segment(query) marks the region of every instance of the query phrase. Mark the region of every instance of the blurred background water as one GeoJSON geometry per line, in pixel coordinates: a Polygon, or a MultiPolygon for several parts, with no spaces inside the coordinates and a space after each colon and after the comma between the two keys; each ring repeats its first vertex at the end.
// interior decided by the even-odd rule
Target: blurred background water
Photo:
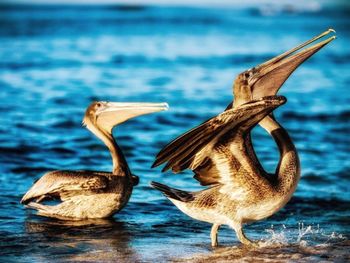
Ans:
{"type": "MultiPolygon", "coordinates": [[[[233,261],[267,259],[278,261],[349,261],[350,169],[349,151],[350,139],[350,73],[350,30],[349,7],[341,1],[310,1],[306,4],[269,4],[254,6],[238,4],[227,7],[187,7],[135,5],[10,5],[8,1],[0,7],[0,234],[0,258],[2,262],[102,261],[141,262],[221,260],[233,261]],[[232,81],[237,74],[305,41],[331,27],[337,30],[338,39],[315,55],[291,76],[279,93],[288,97],[288,103],[276,111],[277,117],[289,132],[299,150],[302,166],[302,177],[295,195],[285,208],[270,218],[246,227],[248,236],[254,239],[269,240],[272,248],[248,250],[239,244],[233,231],[225,227],[219,233],[221,248],[211,250],[209,237],[210,225],[193,220],[180,212],[158,192],[149,187],[150,180],[157,180],[182,189],[195,190],[200,188],[188,170],[183,175],[162,174],[159,169],[150,169],[155,155],[167,142],[205,120],[221,112],[232,99],[232,81]],[[72,169],[111,170],[111,159],[105,146],[80,124],[86,107],[92,100],[124,101],[169,102],[170,111],[137,118],[117,127],[114,133],[125,154],[133,172],[141,177],[140,184],[134,190],[130,203],[110,220],[66,222],[38,217],[19,204],[20,199],[33,182],[48,171],[56,169],[72,169]]],[[[271,138],[258,127],[254,131],[254,145],[265,168],[273,172],[278,160],[277,149],[271,138]]]]}

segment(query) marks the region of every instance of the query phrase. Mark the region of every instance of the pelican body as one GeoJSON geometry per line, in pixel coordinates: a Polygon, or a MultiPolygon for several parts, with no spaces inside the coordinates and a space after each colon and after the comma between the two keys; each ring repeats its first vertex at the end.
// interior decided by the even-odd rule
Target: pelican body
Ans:
{"type": "Polygon", "coordinates": [[[58,171],[48,172],[37,181],[22,198],[21,203],[25,204],[28,208],[36,209],[38,215],[70,220],[98,218],[104,218],[109,217],[122,209],[127,203],[131,195],[134,186],[138,184],[138,177],[132,175],[125,158],[121,150],[113,137],[112,132],[113,127],[131,118],[142,115],[165,110],[168,108],[167,103],[122,103],[102,102],[93,102],[87,109],[82,123],[94,134],[103,141],[110,151],[113,162],[113,172],[85,171],[58,171]],[[56,205],[52,205],[42,204],[42,202],[51,199],[59,199],[60,203],[56,205]]]}
{"type": "Polygon", "coordinates": [[[162,171],[171,169],[175,174],[189,168],[194,172],[194,178],[199,181],[201,185],[210,187],[202,191],[190,192],[175,189],[156,182],[150,183],[153,187],[159,190],[184,213],[195,219],[207,222],[212,224],[211,235],[211,243],[213,247],[218,245],[217,235],[220,225],[228,225],[235,230],[237,237],[242,244],[256,245],[246,237],[243,231],[244,224],[264,219],[274,214],[288,202],[295,191],[300,177],[300,164],[298,154],[294,144],[284,127],[275,120],[272,111],[286,101],[285,97],[275,96],[279,89],[297,67],[327,44],[333,40],[335,36],[329,38],[299,52],[299,50],[319,39],[335,31],[330,29],[298,46],[258,66],[252,68],[238,75],[233,85],[234,100],[224,112],[180,136],[162,149],[157,156],[153,167],[166,163],[162,171]],[[258,123],[271,135],[278,147],[280,154],[280,158],[275,173],[271,174],[265,171],[258,159],[252,145],[250,131],[258,123]]]}

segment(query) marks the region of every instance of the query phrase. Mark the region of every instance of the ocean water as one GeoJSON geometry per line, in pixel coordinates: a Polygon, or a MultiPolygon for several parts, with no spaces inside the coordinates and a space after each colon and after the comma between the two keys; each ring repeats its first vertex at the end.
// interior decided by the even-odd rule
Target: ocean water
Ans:
{"type": "MultiPolygon", "coordinates": [[[[0,258],[2,262],[164,262],[168,261],[189,262],[217,261],[221,262],[267,260],[274,262],[344,262],[349,260],[350,237],[350,176],[350,120],[350,45],[350,27],[349,10],[341,6],[319,6],[309,9],[288,7],[278,8],[209,8],[132,6],[0,6],[0,240],[0,258]],[[180,212],[158,192],[150,188],[149,181],[155,180],[183,189],[194,190],[201,189],[189,171],[177,175],[150,168],[156,154],[167,142],[205,120],[221,112],[232,99],[232,82],[237,74],[270,58],[330,28],[336,29],[338,38],[305,63],[291,76],[279,93],[288,98],[288,103],[277,110],[276,116],[293,138],[301,158],[302,176],[296,192],[291,200],[280,212],[265,220],[245,227],[247,235],[252,239],[264,241],[264,248],[252,249],[242,246],[231,229],[224,227],[219,232],[220,248],[210,248],[210,225],[190,218],[180,212]],[[93,100],[124,101],[169,102],[170,111],[136,118],[116,128],[114,134],[123,151],[134,174],[140,175],[140,184],[135,188],[129,204],[111,219],[69,222],[39,217],[24,208],[19,201],[35,180],[48,171],[58,169],[83,169],[111,171],[111,161],[108,149],[81,124],[85,109],[93,100]]],[[[271,138],[258,126],[254,131],[254,145],[266,169],[273,171],[278,161],[277,149],[271,138]]]]}

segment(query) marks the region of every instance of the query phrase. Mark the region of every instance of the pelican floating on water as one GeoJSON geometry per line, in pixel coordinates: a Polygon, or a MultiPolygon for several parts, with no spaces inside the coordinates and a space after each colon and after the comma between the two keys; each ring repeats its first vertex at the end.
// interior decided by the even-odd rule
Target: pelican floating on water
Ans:
{"type": "Polygon", "coordinates": [[[138,177],[132,175],[125,158],[121,150],[112,135],[112,130],[115,126],[124,122],[129,119],[142,115],[160,111],[168,110],[168,105],[165,103],[124,103],[102,102],[93,102],[87,109],[82,123],[94,134],[103,141],[110,151],[113,162],[113,172],[83,171],[58,171],[48,172],[37,181],[22,198],[21,203],[26,204],[26,206],[37,210],[39,215],[64,219],[73,219],[104,218],[109,217],[123,208],[127,203],[131,195],[133,187],[138,184],[138,177]],[[62,201],[56,205],[51,205],[39,204],[44,200],[57,198],[62,201]]]}
{"type": "Polygon", "coordinates": [[[269,217],[283,207],[290,199],[295,190],[300,177],[300,164],[296,149],[286,130],[276,121],[271,113],[274,109],[285,102],[284,98],[275,95],[286,80],[299,65],[335,38],[334,36],[297,53],[295,52],[334,31],[330,29],[306,42],[258,66],[239,74],[234,83],[233,88],[235,99],[227,108],[225,112],[207,121],[176,139],[162,149],[154,162],[153,167],[166,163],[163,171],[170,169],[177,173],[188,168],[194,171],[194,178],[199,181],[202,185],[211,187],[201,191],[189,192],[175,189],[159,183],[151,182],[152,186],[162,192],[167,197],[184,213],[196,219],[213,224],[211,231],[211,240],[212,246],[218,246],[217,233],[220,225],[228,225],[235,230],[238,238],[243,244],[255,244],[244,235],[243,224],[260,220],[269,217]],[[280,151],[280,159],[274,174],[270,174],[265,171],[257,158],[251,143],[250,131],[258,122],[274,139],[280,151]]]}

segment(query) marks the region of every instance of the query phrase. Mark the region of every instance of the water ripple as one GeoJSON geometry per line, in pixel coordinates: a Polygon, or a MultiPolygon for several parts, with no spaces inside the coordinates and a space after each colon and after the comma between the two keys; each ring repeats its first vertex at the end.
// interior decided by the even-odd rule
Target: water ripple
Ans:
{"type": "MultiPolygon", "coordinates": [[[[280,6],[276,8],[204,8],[158,7],[137,5],[127,6],[12,6],[0,5],[0,163],[0,234],[1,262],[36,262],[58,261],[67,262],[158,262],[173,261],[198,262],[216,260],[221,262],[262,260],[266,259],[286,261],[347,261],[350,207],[349,174],[350,117],[349,102],[349,34],[350,23],[346,8],[317,6],[313,7],[305,3],[301,6],[280,6]],[[223,111],[232,100],[232,83],[236,75],[296,45],[330,26],[337,30],[340,37],[294,72],[279,93],[288,97],[288,103],[276,111],[276,117],[291,135],[299,152],[302,166],[302,176],[296,193],[284,209],[266,220],[246,226],[247,235],[257,240],[263,240],[269,249],[251,250],[240,246],[232,230],[222,226],[219,237],[222,247],[211,250],[209,236],[210,224],[193,220],[183,214],[159,193],[149,187],[149,181],[156,180],[189,190],[203,189],[193,180],[191,170],[175,175],[150,168],[158,151],[171,140],[184,132],[223,111]],[[18,202],[34,181],[47,172],[55,169],[110,171],[112,166],[110,154],[104,144],[81,125],[86,105],[95,100],[169,102],[170,111],[145,116],[132,120],[116,128],[114,134],[128,161],[133,173],[140,176],[140,184],[135,189],[128,205],[111,219],[67,222],[41,218],[26,209],[18,202]]],[[[259,157],[266,169],[274,171],[278,163],[278,150],[272,139],[263,129],[253,129],[253,143],[259,157]]]]}

